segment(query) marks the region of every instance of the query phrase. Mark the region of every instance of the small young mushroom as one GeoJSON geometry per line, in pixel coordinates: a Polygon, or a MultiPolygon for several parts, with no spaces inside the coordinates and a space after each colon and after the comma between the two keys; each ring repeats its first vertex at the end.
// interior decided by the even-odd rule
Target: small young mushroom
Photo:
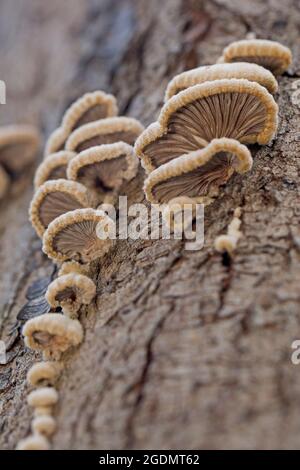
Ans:
{"type": "Polygon", "coordinates": [[[88,189],[82,184],[64,179],[57,180],[51,180],[46,182],[41,186],[40,186],[32,199],[29,212],[30,220],[38,235],[42,237],[49,224],[52,221],[59,216],[70,211],[81,208],[90,207],[92,202],[88,189]]]}
{"type": "Polygon", "coordinates": [[[242,236],[242,232],[240,230],[241,222],[240,217],[241,219],[241,209],[237,208],[234,212],[234,216],[231,222],[228,227],[226,235],[222,235],[217,237],[215,241],[215,248],[218,252],[222,253],[227,252],[231,256],[236,248],[237,244],[239,240],[242,236]]]}
{"type": "Polygon", "coordinates": [[[29,393],[27,397],[27,401],[29,405],[30,406],[36,408],[34,407],[49,406],[53,406],[57,403],[58,399],[58,393],[55,388],[51,387],[43,387],[35,390],[29,393]]]}
{"type": "Polygon", "coordinates": [[[197,150],[181,156],[162,165],[151,173],[146,180],[144,188],[148,200],[153,203],[167,203],[175,197],[184,196],[191,198],[196,202],[202,203],[211,202],[211,198],[217,195],[219,186],[225,184],[235,171],[239,173],[244,173],[250,170],[252,166],[252,158],[250,153],[246,146],[233,139],[222,138],[213,140],[203,149],[197,150]]]}
{"type": "Polygon", "coordinates": [[[93,281],[88,277],[84,275],[75,273],[70,273],[56,278],[48,287],[46,294],[46,299],[52,308],[62,307],[64,314],[65,314],[71,317],[75,316],[82,305],[89,305],[92,301],[96,294],[96,287],[93,281]]]}
{"type": "Polygon", "coordinates": [[[113,241],[109,239],[101,240],[97,235],[97,227],[98,223],[109,224],[113,221],[102,211],[91,209],[79,209],[62,215],[51,222],[43,237],[43,250],[48,256],[48,257],[57,261],[63,261],[73,259],[84,263],[88,263],[93,260],[104,255],[111,248],[113,241]]]}
{"type": "Polygon", "coordinates": [[[40,416],[34,418],[31,425],[33,433],[43,435],[47,437],[49,437],[55,432],[56,428],[56,423],[55,419],[51,416],[40,416]]]}
{"type": "Polygon", "coordinates": [[[47,156],[37,169],[35,175],[34,182],[35,190],[39,187],[44,183],[49,180],[54,180],[63,178],[66,179],[67,177],[66,172],[68,164],[72,158],[76,155],[75,153],[63,150],[49,155],[47,156]]]}
{"type": "Polygon", "coordinates": [[[73,273],[82,274],[86,275],[88,271],[87,266],[79,263],[77,261],[71,260],[72,261],[67,261],[63,262],[58,272],[58,276],[62,276],[64,275],[73,273]]]}
{"type": "MultiPolygon", "coordinates": [[[[61,314],[50,313],[36,317],[27,321],[23,328],[23,334],[25,338],[25,343],[27,347],[36,350],[43,351],[44,355],[47,360],[59,360],[62,353],[69,349],[70,347],[79,345],[83,339],[83,330],[81,325],[77,320],[73,320],[61,314]]],[[[42,403],[38,403],[34,406],[50,406],[44,402],[42,403]]]]}
{"type": "Polygon", "coordinates": [[[116,143],[92,147],[80,153],[70,161],[67,171],[67,175],[70,180],[78,181],[94,192],[101,196],[105,196],[110,192],[119,189],[123,181],[130,180],[136,175],[138,166],[138,160],[131,145],[121,142],[116,143]]]}
{"type": "Polygon", "coordinates": [[[53,385],[59,377],[61,373],[63,368],[63,364],[59,362],[55,361],[43,361],[34,364],[29,370],[27,374],[27,381],[30,385],[34,387],[43,386],[48,384],[53,385]]]}
{"type": "Polygon", "coordinates": [[[0,164],[0,200],[4,197],[8,190],[10,183],[10,178],[9,176],[2,166],[0,164]]]}
{"type": "Polygon", "coordinates": [[[45,147],[44,156],[47,157],[47,156],[58,152],[64,150],[66,141],[69,135],[69,134],[68,130],[64,129],[63,127],[59,127],[52,132],[46,142],[45,147]]]}
{"type": "Polygon", "coordinates": [[[9,126],[0,127],[0,163],[9,174],[16,175],[20,174],[21,172],[33,162],[36,157],[40,144],[40,135],[38,131],[35,127],[28,125],[13,125],[9,126]]]}
{"type": "Polygon", "coordinates": [[[133,145],[136,139],[144,129],[140,122],[133,118],[125,117],[114,117],[92,122],[82,126],[73,132],[68,139],[66,143],[66,149],[70,151],[80,152],[94,146],[98,146],[104,144],[110,144],[122,141],[130,145],[133,145]]]}
{"type": "Polygon", "coordinates": [[[101,91],[97,91],[91,92],[85,94],[73,103],[66,111],[62,119],[62,127],[70,133],[74,130],[85,124],[102,119],[112,117],[118,115],[118,109],[115,97],[113,95],[107,94],[101,91]]]}
{"type": "Polygon", "coordinates": [[[216,138],[226,137],[238,140],[242,143],[247,144],[253,143],[266,144],[272,139],[277,129],[278,117],[278,107],[273,97],[263,86],[245,79],[224,79],[211,82],[207,82],[190,87],[174,96],[165,104],[160,113],[158,122],[151,124],[136,141],[135,148],[136,153],[142,160],[142,164],[148,173],[163,164],[184,154],[203,148],[212,140],[216,138]]]}
{"type": "Polygon", "coordinates": [[[19,450],[49,450],[50,446],[49,442],[47,438],[40,434],[33,434],[21,440],[18,444],[16,449],[19,450]]]}
{"type": "Polygon", "coordinates": [[[280,75],[289,67],[292,61],[292,54],[290,49],[275,41],[258,39],[247,39],[234,42],[225,48],[221,58],[222,62],[249,62],[258,64],[270,70],[275,75],[280,75]]]}
{"type": "Polygon", "coordinates": [[[246,79],[250,81],[256,82],[265,87],[272,94],[276,93],[278,89],[278,84],[273,74],[268,70],[263,67],[253,63],[241,62],[237,63],[232,63],[216,64],[208,66],[201,66],[181,73],[175,76],[168,84],[165,95],[165,102],[181,91],[195,85],[203,83],[207,81],[213,81],[221,79],[246,79]]]}
{"type": "Polygon", "coordinates": [[[45,416],[51,416],[53,411],[53,406],[37,406],[39,407],[35,407],[34,410],[33,415],[34,413],[34,417],[45,416]]]}

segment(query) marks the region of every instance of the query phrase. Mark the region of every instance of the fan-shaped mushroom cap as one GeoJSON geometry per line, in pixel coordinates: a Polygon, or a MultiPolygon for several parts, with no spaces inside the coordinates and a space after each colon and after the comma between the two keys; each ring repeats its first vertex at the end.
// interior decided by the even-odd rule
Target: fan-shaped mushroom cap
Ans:
{"type": "Polygon", "coordinates": [[[53,385],[58,378],[63,368],[63,364],[59,362],[47,361],[43,361],[34,364],[29,370],[27,374],[27,380],[30,385],[35,387],[38,386],[49,384],[53,385]]]}
{"type": "Polygon", "coordinates": [[[49,180],[54,180],[63,178],[67,178],[66,173],[67,166],[69,162],[76,154],[73,152],[63,150],[49,155],[47,156],[37,169],[35,174],[34,183],[36,189],[44,183],[49,180]]]}
{"type": "Polygon", "coordinates": [[[49,442],[46,437],[43,436],[39,434],[33,434],[35,435],[31,435],[26,438],[22,439],[18,444],[16,449],[19,450],[49,450],[50,446],[49,442]]]}
{"type": "Polygon", "coordinates": [[[144,129],[140,122],[133,118],[125,117],[115,117],[93,122],[82,126],[73,132],[68,139],[66,145],[66,150],[74,151],[78,153],[91,147],[106,144],[110,144],[122,141],[128,144],[133,145],[136,139],[144,129]]]}
{"type": "Polygon", "coordinates": [[[136,175],[138,166],[138,160],[131,145],[122,142],[118,142],[114,144],[108,144],[104,146],[96,146],[88,149],[80,153],[69,163],[67,171],[68,179],[80,182],[90,189],[100,194],[104,194],[115,189],[119,189],[123,181],[132,179],[136,175]]]}
{"type": "Polygon", "coordinates": [[[292,61],[292,55],[290,49],[275,41],[256,39],[249,39],[247,40],[241,40],[232,43],[223,50],[222,60],[225,62],[252,62],[261,65],[269,70],[276,75],[282,74],[290,65],[292,61]]]}
{"type": "Polygon", "coordinates": [[[69,132],[65,129],[61,127],[60,127],[56,129],[55,129],[49,137],[47,141],[46,140],[44,155],[46,157],[51,154],[56,153],[59,151],[63,150],[65,147],[65,143],[69,135],[69,132]]]}
{"type": "Polygon", "coordinates": [[[202,197],[209,198],[215,195],[218,187],[226,182],[234,172],[243,173],[251,169],[252,163],[252,157],[247,147],[232,139],[223,138],[221,139],[214,139],[208,146],[204,148],[179,157],[163,165],[151,172],[145,182],[144,188],[148,201],[156,203],[167,203],[175,197],[186,196],[193,199],[198,202],[205,202],[202,197]]]}
{"type": "Polygon", "coordinates": [[[67,212],[80,208],[89,207],[91,203],[89,193],[86,187],[76,182],[63,179],[51,180],[46,182],[41,186],[40,186],[32,199],[29,212],[30,220],[38,235],[42,237],[50,222],[59,216],[67,212]]]}
{"type": "Polygon", "coordinates": [[[0,200],[4,197],[9,187],[10,183],[10,179],[8,175],[2,166],[0,164],[0,200]]]}
{"type": "Polygon", "coordinates": [[[103,211],[91,209],[79,209],[62,215],[51,222],[43,237],[43,251],[51,258],[58,261],[64,261],[70,259],[75,259],[87,263],[107,253],[112,245],[112,240],[107,239],[103,240],[99,239],[96,232],[98,223],[110,224],[112,221],[103,211]]]}
{"type": "MultiPolygon", "coordinates": [[[[60,314],[50,313],[33,318],[27,321],[23,328],[23,334],[25,338],[25,345],[32,349],[43,351],[46,358],[49,359],[59,359],[61,354],[71,347],[79,345],[82,341],[83,337],[83,330],[81,325],[78,320],[74,320],[60,314]]],[[[43,402],[42,402],[41,403],[37,403],[33,406],[50,406],[43,402]]]]}
{"type": "Polygon", "coordinates": [[[55,308],[61,306],[64,313],[70,316],[75,315],[83,304],[87,305],[91,303],[96,294],[96,287],[93,281],[85,275],[72,273],[57,277],[48,287],[46,294],[46,298],[51,307],[55,308]]]}
{"type": "Polygon", "coordinates": [[[40,135],[37,129],[30,125],[12,125],[8,126],[0,127],[0,164],[9,172],[18,174],[26,167],[34,161],[40,145],[40,135]]]}
{"type": "Polygon", "coordinates": [[[67,261],[63,263],[62,264],[58,272],[58,276],[62,276],[68,274],[74,273],[81,274],[87,274],[88,270],[86,265],[81,264],[73,260],[71,261],[67,261]]]}
{"type": "Polygon", "coordinates": [[[118,113],[118,109],[115,97],[113,95],[107,94],[101,91],[96,91],[94,92],[86,93],[72,104],[65,113],[62,120],[62,127],[70,132],[85,124],[105,118],[116,116],[118,113]]]}
{"type": "Polygon", "coordinates": [[[165,95],[165,102],[181,91],[195,85],[203,83],[207,81],[212,81],[222,79],[245,79],[256,82],[268,89],[269,92],[273,94],[278,90],[278,84],[272,73],[265,68],[253,63],[242,62],[238,63],[234,63],[216,64],[208,66],[203,66],[192,69],[177,75],[169,82],[165,95]]]}
{"type": "Polygon", "coordinates": [[[215,138],[226,137],[238,140],[243,143],[256,143],[265,144],[272,139],[277,129],[278,113],[278,107],[272,96],[265,88],[258,84],[244,79],[223,79],[196,85],[185,90],[172,97],[164,106],[161,111],[157,122],[150,125],[137,140],[135,146],[136,153],[142,160],[142,164],[148,173],[163,164],[179,156],[204,147],[215,138]]]}
{"type": "Polygon", "coordinates": [[[55,432],[56,427],[56,423],[55,419],[51,416],[38,416],[40,417],[35,417],[32,422],[32,429],[33,433],[44,435],[44,436],[49,437],[55,432]]]}
{"type": "Polygon", "coordinates": [[[58,393],[55,388],[51,387],[43,387],[33,391],[28,394],[27,399],[28,404],[33,407],[48,406],[52,406],[56,404],[58,400],[58,393]]]}

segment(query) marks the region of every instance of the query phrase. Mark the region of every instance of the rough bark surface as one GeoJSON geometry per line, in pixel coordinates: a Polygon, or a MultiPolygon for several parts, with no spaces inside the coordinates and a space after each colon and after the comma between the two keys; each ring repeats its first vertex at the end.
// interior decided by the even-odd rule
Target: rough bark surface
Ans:
{"type": "MultiPolygon", "coordinates": [[[[300,448],[300,370],[291,363],[291,342],[300,337],[300,290],[299,168],[300,113],[292,98],[300,71],[300,6],[298,0],[143,0],[53,1],[31,0],[2,0],[0,19],[1,78],[7,82],[7,105],[1,107],[1,123],[26,122],[39,124],[46,136],[57,126],[60,117],[69,102],[85,91],[99,88],[116,94],[122,113],[139,118],[146,125],[154,120],[161,105],[166,84],[175,73],[200,64],[214,63],[225,45],[253,31],[259,37],[276,39],[292,47],[295,61],[291,70],[279,79],[280,127],[273,145],[252,148],[255,161],[251,175],[233,177],[218,199],[205,213],[205,247],[200,251],[186,252],[182,241],[121,241],[94,271],[98,289],[97,302],[81,315],[85,330],[85,343],[66,357],[66,368],[58,386],[60,400],[55,412],[59,428],[52,442],[55,449],[200,448],[300,448]],[[214,237],[224,232],[236,206],[243,208],[242,227],[244,235],[232,263],[226,263],[212,248],[214,237]]],[[[9,332],[25,299],[25,290],[34,280],[51,272],[53,265],[41,254],[41,245],[27,221],[27,209],[32,193],[29,177],[27,184],[5,201],[0,208],[0,330],[2,339],[9,343],[9,332]]],[[[38,356],[24,348],[21,337],[8,350],[8,364],[0,367],[0,449],[11,449],[30,431],[31,412],[26,403],[26,371],[38,356]]],[[[141,169],[139,177],[127,186],[131,201],[143,202],[142,184],[143,174],[141,169]]]]}

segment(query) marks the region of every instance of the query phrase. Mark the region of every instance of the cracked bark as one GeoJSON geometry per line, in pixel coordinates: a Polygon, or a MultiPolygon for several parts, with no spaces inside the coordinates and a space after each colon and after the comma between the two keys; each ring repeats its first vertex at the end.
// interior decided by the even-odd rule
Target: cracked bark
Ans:
{"type": "MultiPolygon", "coordinates": [[[[290,361],[292,341],[300,336],[299,311],[300,252],[299,209],[299,109],[290,101],[300,69],[299,50],[300,9],[298,2],[291,0],[215,0],[211,1],[147,0],[52,1],[30,0],[22,2],[4,0],[1,4],[1,78],[7,82],[8,104],[1,109],[2,122],[37,122],[47,134],[56,126],[67,104],[86,90],[99,88],[116,93],[122,112],[140,119],[146,125],[154,120],[161,105],[166,84],[174,74],[189,67],[215,62],[225,45],[253,30],[259,37],[277,39],[292,47],[295,59],[292,69],[279,80],[280,127],[276,141],[271,146],[253,147],[254,167],[250,175],[234,177],[214,204],[205,211],[205,246],[200,252],[186,252],[181,241],[121,241],[94,271],[98,289],[97,303],[81,314],[86,333],[84,343],[66,358],[67,367],[58,385],[60,400],[56,410],[58,431],[53,440],[53,447],[66,449],[95,448],[300,448],[299,409],[300,372],[290,361]],[[243,208],[243,237],[233,261],[229,263],[212,250],[213,239],[225,230],[236,206],[243,208]]],[[[28,179],[25,191],[17,190],[10,200],[2,204],[0,221],[1,299],[0,326],[2,339],[8,340],[8,333],[25,301],[25,291],[32,281],[52,272],[52,265],[41,255],[40,244],[27,222],[27,209],[32,190],[28,179]]],[[[10,449],[29,432],[31,413],[26,404],[26,372],[37,356],[24,348],[21,340],[17,337],[9,352],[9,364],[0,368],[0,448],[10,449]]],[[[128,185],[129,201],[143,202],[142,183],[143,175],[141,170],[139,177],[128,185]]]]}

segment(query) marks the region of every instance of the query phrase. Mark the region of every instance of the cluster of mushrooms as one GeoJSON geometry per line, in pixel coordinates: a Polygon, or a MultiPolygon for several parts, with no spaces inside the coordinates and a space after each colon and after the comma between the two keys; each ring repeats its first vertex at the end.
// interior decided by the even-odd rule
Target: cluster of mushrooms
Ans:
{"type": "MultiPolygon", "coordinates": [[[[175,76],[167,87],[164,104],[157,121],[146,129],[135,119],[117,116],[118,111],[115,98],[100,91],[88,93],[71,105],[64,115],[60,127],[53,132],[46,144],[45,157],[35,175],[35,192],[30,209],[30,219],[36,232],[43,240],[43,250],[59,267],[58,277],[49,285],[46,296],[52,312],[28,320],[23,329],[26,346],[43,354],[43,361],[35,364],[28,372],[28,383],[33,389],[28,397],[28,404],[34,408],[31,435],[20,442],[17,449],[48,449],[50,437],[56,429],[53,408],[58,399],[55,383],[63,369],[62,355],[72,347],[79,345],[83,339],[83,329],[78,317],[81,306],[91,304],[96,294],[96,286],[92,279],[90,263],[108,252],[113,241],[97,238],[97,225],[107,226],[112,222],[105,209],[106,203],[115,203],[124,183],[135,177],[138,166],[138,155],[147,174],[144,189],[148,201],[171,208],[173,204],[199,203],[210,204],[219,193],[220,188],[235,172],[244,173],[252,168],[252,156],[246,144],[267,144],[272,140],[277,130],[278,108],[272,95],[278,91],[278,85],[275,76],[284,72],[291,63],[291,51],[277,42],[262,40],[246,40],[233,43],[225,49],[217,64],[199,67],[175,76]]],[[[240,208],[236,208],[227,234],[215,241],[218,251],[233,250],[241,234],[240,208]]]]}
{"type": "MultiPolygon", "coordinates": [[[[168,85],[165,96],[165,103],[160,112],[157,122],[151,124],[136,141],[135,150],[147,174],[144,189],[148,200],[168,207],[199,203],[210,204],[219,193],[220,189],[235,172],[242,173],[248,172],[252,166],[252,156],[246,144],[268,144],[276,133],[278,121],[278,108],[272,95],[278,91],[278,85],[275,76],[284,72],[290,64],[292,58],[290,50],[277,42],[253,39],[234,42],[224,50],[222,56],[215,65],[198,67],[175,76],[168,85]]],[[[231,230],[230,234],[224,235],[221,243],[216,241],[216,249],[233,251],[241,234],[240,230],[231,230]]]]}
{"type": "Polygon", "coordinates": [[[99,224],[104,227],[114,222],[105,212],[105,205],[115,203],[122,190],[123,183],[132,179],[136,174],[138,167],[138,161],[133,149],[133,144],[144,128],[137,120],[127,117],[119,117],[117,104],[114,97],[101,91],[96,91],[85,95],[72,104],[63,117],[60,127],[53,132],[45,145],[45,158],[36,171],[34,182],[35,190],[29,212],[31,222],[38,236],[43,239],[43,251],[59,266],[58,277],[47,287],[46,298],[50,308],[50,312],[27,321],[23,329],[26,347],[42,352],[43,361],[33,365],[28,374],[28,383],[34,389],[28,396],[28,404],[34,408],[34,417],[32,423],[32,434],[18,443],[18,449],[49,449],[49,437],[55,432],[55,422],[52,411],[58,399],[58,395],[54,386],[63,368],[62,355],[71,348],[79,345],[83,339],[83,328],[77,317],[81,306],[91,304],[96,295],[96,287],[91,274],[91,262],[103,256],[111,247],[113,242],[109,239],[101,239],[96,235],[99,224]]]}
{"type": "Polygon", "coordinates": [[[34,161],[38,152],[40,144],[40,136],[38,130],[34,127],[30,125],[9,125],[7,126],[0,127],[0,201],[5,197],[14,181],[24,174],[34,161]]]}

